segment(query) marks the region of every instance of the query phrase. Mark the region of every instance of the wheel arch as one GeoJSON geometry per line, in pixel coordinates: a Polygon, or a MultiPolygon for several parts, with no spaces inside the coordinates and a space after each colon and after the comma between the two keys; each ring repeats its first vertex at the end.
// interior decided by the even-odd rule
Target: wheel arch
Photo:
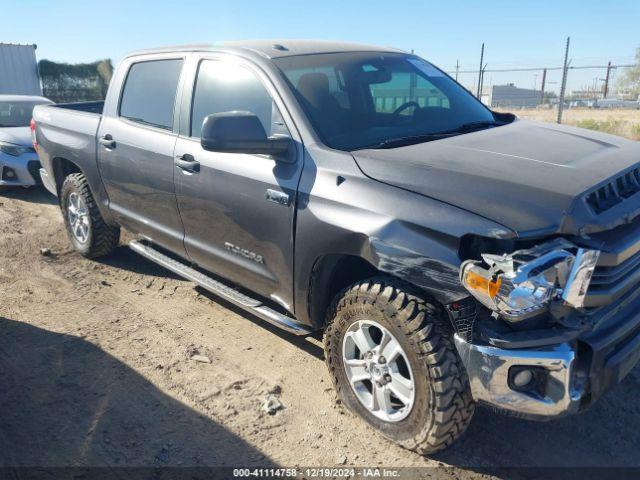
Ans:
{"type": "Polygon", "coordinates": [[[73,173],[84,173],[81,167],[76,163],[63,157],[54,157],[51,162],[56,189],[59,198],[61,189],[65,179],[67,176],[73,173]]]}
{"type": "Polygon", "coordinates": [[[118,225],[109,208],[108,197],[105,190],[98,170],[89,168],[88,172],[80,163],[61,156],[52,157],[51,164],[56,191],[59,199],[64,179],[71,174],[76,173],[81,173],[87,180],[89,188],[96,202],[96,204],[103,218],[107,224],[114,226],[118,225]]]}
{"type": "Polygon", "coordinates": [[[336,295],[346,287],[358,281],[380,274],[379,270],[363,258],[355,255],[341,254],[326,254],[317,258],[313,266],[308,291],[308,306],[310,319],[315,326],[323,329],[326,324],[326,313],[336,295]]]}
{"type": "MultiPolygon", "coordinates": [[[[390,271],[375,265],[362,256],[347,254],[326,254],[317,258],[313,266],[309,282],[307,303],[309,319],[315,327],[322,329],[326,326],[328,310],[337,294],[350,285],[377,276],[384,276],[403,283],[421,293],[432,302],[443,305],[450,300],[443,287],[443,292],[435,292],[413,281],[412,275],[401,275],[408,272],[390,271]]],[[[433,272],[426,271],[422,273],[428,275],[433,272]]]]}

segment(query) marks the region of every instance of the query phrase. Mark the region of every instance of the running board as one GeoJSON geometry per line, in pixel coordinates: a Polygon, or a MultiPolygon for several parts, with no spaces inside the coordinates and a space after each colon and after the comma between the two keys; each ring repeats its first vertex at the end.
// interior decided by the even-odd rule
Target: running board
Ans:
{"type": "Polygon", "coordinates": [[[162,253],[145,242],[134,240],[128,244],[132,250],[184,278],[191,281],[231,303],[284,330],[297,335],[308,335],[312,332],[292,318],[278,312],[254,298],[248,296],[239,291],[220,282],[177,260],[162,253]]]}

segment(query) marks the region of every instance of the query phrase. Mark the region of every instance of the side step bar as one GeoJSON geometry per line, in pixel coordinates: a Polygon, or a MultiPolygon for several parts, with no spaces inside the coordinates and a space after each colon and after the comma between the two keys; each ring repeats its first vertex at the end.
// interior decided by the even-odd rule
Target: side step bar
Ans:
{"type": "Polygon", "coordinates": [[[129,243],[130,248],[139,254],[184,278],[193,282],[222,298],[268,322],[291,333],[298,335],[308,335],[312,332],[300,324],[294,319],[278,312],[258,300],[248,296],[200,272],[181,262],[162,253],[143,241],[134,240],[129,243]]]}

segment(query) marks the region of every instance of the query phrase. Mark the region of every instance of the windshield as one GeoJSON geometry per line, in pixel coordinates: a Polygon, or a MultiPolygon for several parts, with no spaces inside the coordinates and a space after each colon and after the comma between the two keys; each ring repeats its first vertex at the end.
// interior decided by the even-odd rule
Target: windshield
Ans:
{"type": "Polygon", "coordinates": [[[5,127],[28,127],[32,117],[33,108],[37,105],[42,104],[47,102],[21,101],[0,101],[0,128],[5,127]]]}
{"type": "Polygon", "coordinates": [[[466,127],[485,128],[496,124],[493,114],[464,88],[433,65],[413,55],[389,53],[349,52],[285,57],[273,60],[286,77],[317,132],[326,144],[332,148],[349,151],[364,148],[387,148],[400,139],[413,143],[440,138],[434,135],[445,132],[449,135],[471,131],[466,127]]]}

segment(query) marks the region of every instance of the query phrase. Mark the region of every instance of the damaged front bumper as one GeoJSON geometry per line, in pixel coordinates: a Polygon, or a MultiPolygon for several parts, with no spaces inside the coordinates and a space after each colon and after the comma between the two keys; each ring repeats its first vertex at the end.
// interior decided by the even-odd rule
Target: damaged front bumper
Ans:
{"type": "Polygon", "coordinates": [[[568,343],[537,349],[508,350],[492,346],[468,343],[456,334],[455,344],[467,371],[474,400],[521,417],[536,419],[548,419],[578,412],[581,400],[585,393],[585,381],[576,374],[576,352],[568,343]],[[515,375],[523,371],[531,371],[531,384],[520,388],[514,384],[515,375]]]}
{"type": "MultiPolygon", "coordinates": [[[[468,373],[472,395],[476,401],[515,416],[536,420],[547,420],[579,412],[590,406],[603,394],[622,381],[640,360],[640,285],[613,304],[590,311],[582,320],[592,327],[569,334],[562,334],[555,330],[546,331],[549,344],[545,344],[543,335],[533,341],[506,336],[502,337],[479,335],[486,340],[470,340],[459,334],[454,335],[456,347],[468,373]],[[516,375],[524,370],[530,371],[532,380],[528,385],[516,382],[516,375]]],[[[521,378],[527,379],[529,374],[525,373],[521,378]]]]}

